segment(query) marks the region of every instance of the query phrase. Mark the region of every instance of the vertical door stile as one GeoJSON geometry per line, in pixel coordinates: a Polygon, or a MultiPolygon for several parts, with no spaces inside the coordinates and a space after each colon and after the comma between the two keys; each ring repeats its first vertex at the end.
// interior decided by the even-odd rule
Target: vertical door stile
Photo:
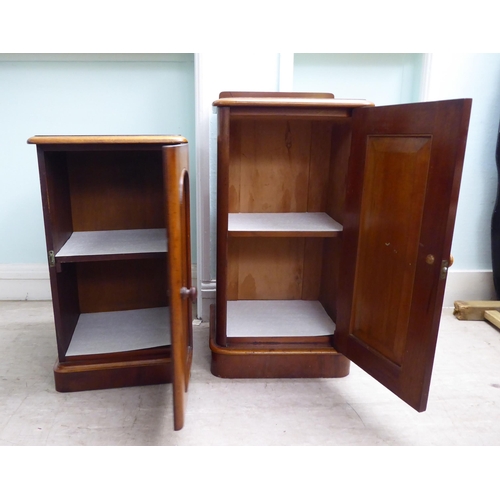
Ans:
{"type": "Polygon", "coordinates": [[[183,427],[184,423],[187,390],[189,381],[192,356],[192,306],[189,298],[194,298],[194,293],[191,283],[189,198],[188,144],[163,147],[164,174],[166,193],[165,216],[167,229],[168,253],[168,274],[171,326],[172,348],[172,367],[174,410],[174,429],[179,430],[183,427]]]}

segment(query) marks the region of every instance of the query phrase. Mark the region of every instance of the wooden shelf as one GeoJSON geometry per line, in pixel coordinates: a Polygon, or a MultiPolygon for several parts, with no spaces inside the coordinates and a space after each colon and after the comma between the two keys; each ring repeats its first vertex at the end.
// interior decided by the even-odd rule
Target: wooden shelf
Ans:
{"type": "Polygon", "coordinates": [[[331,335],[335,332],[336,325],[327,314],[319,301],[293,300],[241,300],[227,302],[227,337],[234,337],[313,337],[331,335]]]}
{"type": "Polygon", "coordinates": [[[68,262],[80,260],[85,260],[86,257],[99,257],[104,256],[150,254],[165,253],[167,249],[166,229],[146,229],[124,230],[102,231],[86,231],[74,232],[56,255],[56,258],[61,262],[68,262]]]}
{"type": "Polygon", "coordinates": [[[79,314],[79,319],[66,355],[70,356],[91,355],[118,352],[123,352],[171,345],[170,324],[170,310],[166,307],[134,310],[79,314]]]}
{"type": "Polygon", "coordinates": [[[325,213],[230,213],[228,216],[228,229],[230,236],[246,237],[251,236],[284,237],[296,236],[301,237],[335,237],[343,230],[342,225],[337,222],[325,213]]]}

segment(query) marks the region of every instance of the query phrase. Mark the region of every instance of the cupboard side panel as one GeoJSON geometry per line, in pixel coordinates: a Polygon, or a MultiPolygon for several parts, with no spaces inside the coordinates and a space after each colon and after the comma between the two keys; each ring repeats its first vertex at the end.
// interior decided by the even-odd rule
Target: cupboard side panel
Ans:
{"type": "Polygon", "coordinates": [[[228,213],[240,213],[241,171],[241,121],[232,121],[230,125],[229,169],[228,172],[228,213]]]}
{"type": "Polygon", "coordinates": [[[59,361],[64,362],[67,350],[70,344],[80,315],[79,300],[76,270],[75,264],[62,264],[60,272],[52,271],[51,276],[53,295],[53,302],[57,344],[59,361]]]}
{"type": "Polygon", "coordinates": [[[308,191],[307,212],[326,212],[328,200],[328,189],[330,174],[331,139],[333,123],[320,121],[311,123],[311,141],[309,171],[308,191]]]}
{"type": "Polygon", "coordinates": [[[337,320],[337,304],[339,291],[338,285],[339,281],[340,253],[342,242],[341,236],[338,238],[331,238],[325,239],[323,247],[323,255],[322,259],[323,263],[322,272],[320,279],[320,292],[319,294],[320,300],[325,310],[335,323],[337,320]]]}
{"type": "MultiPolygon", "coordinates": [[[[73,230],[72,225],[70,196],[66,158],[66,154],[62,152],[45,152],[42,147],[37,148],[46,241],[47,252],[51,250],[57,253],[70,236],[73,230]]],[[[79,317],[78,293],[74,266],[63,266],[62,270],[55,266],[49,268],[51,291],[59,362],[63,361],[79,317]]]]}
{"type": "Polygon", "coordinates": [[[227,275],[227,300],[238,300],[239,280],[239,253],[240,243],[246,243],[239,238],[229,238],[228,241],[227,275]]]}
{"type": "Polygon", "coordinates": [[[352,125],[350,120],[335,121],[332,127],[331,139],[330,174],[328,184],[328,190],[326,210],[327,214],[339,223],[343,224],[345,199],[346,181],[348,167],[349,163],[351,140],[351,129],[352,125]]]}
{"type": "Polygon", "coordinates": [[[230,154],[230,108],[224,107],[219,107],[217,116],[218,122],[217,155],[217,238],[216,261],[217,268],[216,307],[216,342],[221,346],[225,346],[227,341],[226,329],[227,325],[227,287],[228,243],[228,214],[229,202],[228,198],[229,182],[230,154]]]}
{"type": "Polygon", "coordinates": [[[323,248],[325,239],[334,239],[332,238],[304,238],[304,261],[303,268],[302,291],[302,300],[318,300],[320,295],[321,278],[323,273],[323,248]]]}
{"type": "Polygon", "coordinates": [[[72,220],[72,212],[66,155],[64,152],[45,152],[39,149],[39,160],[42,189],[42,200],[43,204],[46,229],[46,234],[48,249],[53,250],[56,254],[67,241],[73,231],[72,220]]]}

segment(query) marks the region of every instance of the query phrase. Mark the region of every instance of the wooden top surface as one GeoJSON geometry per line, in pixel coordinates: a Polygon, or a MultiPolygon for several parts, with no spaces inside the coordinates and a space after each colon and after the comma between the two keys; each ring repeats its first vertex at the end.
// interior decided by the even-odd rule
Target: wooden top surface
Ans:
{"type": "Polygon", "coordinates": [[[173,145],[187,143],[187,139],[179,135],[78,135],[56,136],[49,136],[42,135],[38,136],[34,136],[28,139],[28,144],[47,145],[54,144],[82,145],[87,144],[156,144],[173,145]]]}
{"type": "MultiPolygon", "coordinates": [[[[274,92],[272,96],[267,96],[263,92],[261,96],[256,94],[252,96],[244,96],[238,95],[230,97],[222,97],[212,103],[214,106],[221,107],[225,106],[232,107],[286,107],[309,108],[351,108],[367,106],[374,106],[373,102],[363,99],[338,99],[333,97],[315,97],[311,94],[312,97],[305,97],[309,94],[303,93],[292,96],[289,94],[279,97],[274,92]]],[[[220,95],[227,95],[227,93],[223,93],[220,95]]]]}

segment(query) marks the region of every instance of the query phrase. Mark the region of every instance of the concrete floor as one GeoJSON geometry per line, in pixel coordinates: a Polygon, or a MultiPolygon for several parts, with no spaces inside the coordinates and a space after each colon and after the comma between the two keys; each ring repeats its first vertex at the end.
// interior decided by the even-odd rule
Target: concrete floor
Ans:
{"type": "Polygon", "coordinates": [[[486,322],[457,321],[448,308],[443,313],[427,412],[417,413],[353,364],[349,376],[341,379],[286,380],[223,380],[211,375],[207,323],[195,328],[195,350],[184,430],[173,432],[171,385],[140,387],[63,394],[55,392],[52,370],[56,355],[55,338],[51,302],[0,302],[0,445],[144,445],[366,445],[393,445],[402,446],[425,445],[500,445],[500,332],[486,322]]]}

